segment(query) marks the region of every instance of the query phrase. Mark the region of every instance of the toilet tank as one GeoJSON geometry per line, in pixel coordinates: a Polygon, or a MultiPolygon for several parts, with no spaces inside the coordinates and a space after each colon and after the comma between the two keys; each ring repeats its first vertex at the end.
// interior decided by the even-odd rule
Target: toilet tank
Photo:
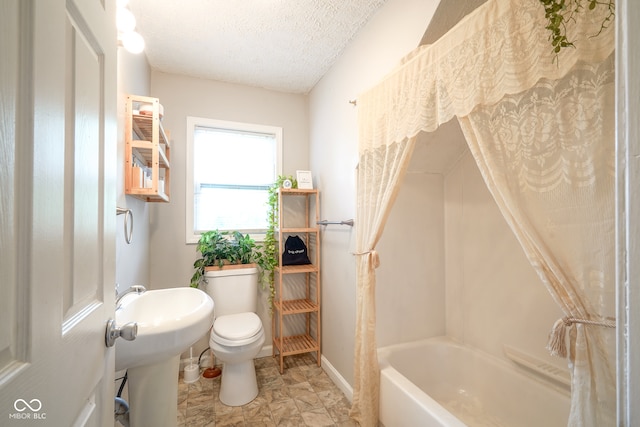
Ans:
{"type": "Polygon", "coordinates": [[[214,312],[216,317],[232,314],[247,312],[256,312],[257,308],[258,283],[258,269],[255,267],[238,268],[209,271],[205,272],[206,286],[206,291],[214,302],[214,312]]]}

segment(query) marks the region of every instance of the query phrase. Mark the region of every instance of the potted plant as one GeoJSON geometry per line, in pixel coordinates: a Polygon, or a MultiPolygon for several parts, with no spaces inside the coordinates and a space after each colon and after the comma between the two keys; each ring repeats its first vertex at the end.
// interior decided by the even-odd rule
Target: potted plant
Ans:
{"type": "Polygon", "coordinates": [[[267,231],[262,245],[260,248],[249,235],[242,235],[239,231],[227,232],[221,232],[217,230],[209,231],[202,234],[196,248],[202,257],[194,262],[195,271],[191,279],[191,287],[197,287],[204,276],[206,267],[224,268],[225,265],[255,263],[261,268],[263,287],[269,287],[268,302],[271,310],[275,294],[274,277],[274,270],[278,265],[279,255],[277,251],[277,241],[275,233],[278,223],[278,193],[285,180],[290,180],[293,188],[297,188],[297,180],[290,175],[286,176],[280,175],[268,190],[267,231]]]}
{"type": "Polygon", "coordinates": [[[267,266],[265,263],[265,259],[260,248],[249,234],[244,235],[238,231],[226,231],[212,230],[201,234],[196,249],[202,256],[194,262],[195,271],[191,279],[190,287],[198,287],[207,269],[214,269],[247,267],[251,264],[256,264],[264,271],[267,266]]]}

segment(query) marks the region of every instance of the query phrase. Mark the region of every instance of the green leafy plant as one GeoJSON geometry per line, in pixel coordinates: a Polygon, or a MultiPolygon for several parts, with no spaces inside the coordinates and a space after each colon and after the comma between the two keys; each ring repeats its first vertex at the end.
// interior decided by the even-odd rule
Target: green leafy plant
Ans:
{"type": "Polygon", "coordinates": [[[268,192],[267,230],[265,236],[262,253],[264,266],[263,286],[268,286],[269,290],[268,302],[272,310],[273,306],[273,301],[275,297],[275,269],[278,265],[279,259],[279,255],[277,251],[277,241],[275,231],[278,226],[278,220],[279,216],[278,207],[278,193],[285,180],[290,180],[292,184],[292,188],[297,188],[297,181],[291,175],[287,176],[280,175],[273,184],[269,187],[268,192]]]}
{"type": "Polygon", "coordinates": [[[201,234],[196,249],[202,256],[194,262],[195,271],[191,279],[190,287],[198,287],[205,273],[205,267],[212,266],[217,266],[221,268],[225,265],[232,264],[245,264],[256,263],[264,272],[265,264],[265,259],[260,247],[256,244],[255,240],[251,238],[249,234],[244,235],[238,231],[226,231],[212,230],[201,234]]]}
{"type": "Polygon", "coordinates": [[[558,60],[558,55],[563,48],[570,47],[575,47],[573,41],[568,39],[566,33],[566,28],[568,23],[575,20],[575,15],[582,12],[585,7],[590,11],[599,6],[603,6],[608,8],[608,15],[604,18],[599,32],[592,37],[594,37],[600,34],[604,29],[608,27],[615,17],[615,7],[614,0],[539,0],[544,7],[545,11],[545,16],[548,21],[546,28],[551,33],[549,37],[555,56],[554,60],[558,60]]]}

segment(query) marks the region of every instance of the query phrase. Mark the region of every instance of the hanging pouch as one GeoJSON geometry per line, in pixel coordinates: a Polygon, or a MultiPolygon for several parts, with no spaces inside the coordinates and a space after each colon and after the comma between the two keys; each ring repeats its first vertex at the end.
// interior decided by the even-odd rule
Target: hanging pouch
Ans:
{"type": "Polygon", "coordinates": [[[309,264],[311,263],[308,257],[307,247],[304,242],[298,235],[287,237],[285,244],[284,250],[282,256],[282,265],[296,265],[309,264]]]}

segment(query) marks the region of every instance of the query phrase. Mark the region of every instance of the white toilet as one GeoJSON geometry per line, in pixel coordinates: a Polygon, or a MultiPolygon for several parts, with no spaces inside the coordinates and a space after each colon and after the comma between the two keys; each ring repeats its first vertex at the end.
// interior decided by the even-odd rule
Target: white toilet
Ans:
{"type": "Polygon", "coordinates": [[[220,394],[221,402],[229,406],[240,406],[250,402],[257,396],[258,392],[254,360],[263,346],[265,338],[262,322],[255,312],[257,308],[257,286],[258,270],[254,267],[247,268],[205,272],[206,290],[214,302],[214,321],[209,341],[209,345],[216,358],[223,363],[220,394]]]}

